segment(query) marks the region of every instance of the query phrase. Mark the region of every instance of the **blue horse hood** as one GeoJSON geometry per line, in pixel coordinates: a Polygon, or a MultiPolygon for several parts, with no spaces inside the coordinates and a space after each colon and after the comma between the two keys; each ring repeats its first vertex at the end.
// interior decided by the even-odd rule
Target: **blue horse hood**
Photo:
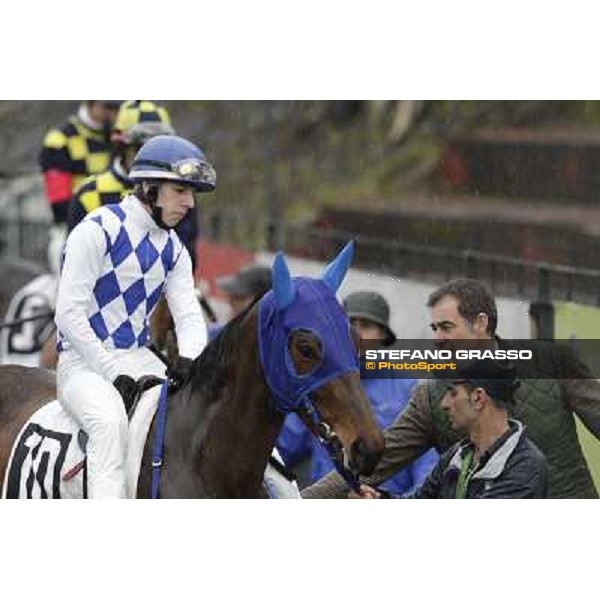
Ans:
{"type": "Polygon", "coordinates": [[[274,397],[276,408],[285,414],[298,407],[312,391],[342,374],[359,371],[358,355],[350,335],[349,322],[330,287],[322,280],[296,276],[292,281],[295,293],[293,302],[283,310],[277,307],[274,291],[269,292],[259,301],[258,331],[260,359],[266,380],[274,397]],[[304,375],[296,374],[288,346],[288,339],[291,332],[298,329],[306,329],[317,335],[321,342],[323,351],[322,360],[311,373],[304,375]]]}

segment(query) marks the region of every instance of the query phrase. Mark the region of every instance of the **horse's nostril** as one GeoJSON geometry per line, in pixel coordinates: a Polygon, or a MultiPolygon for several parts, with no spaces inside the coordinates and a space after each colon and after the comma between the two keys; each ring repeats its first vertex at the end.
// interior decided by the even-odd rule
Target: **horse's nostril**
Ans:
{"type": "Polygon", "coordinates": [[[378,447],[374,448],[369,446],[362,438],[358,438],[352,443],[350,460],[351,466],[356,472],[362,475],[370,475],[374,470],[381,456],[383,449],[378,447]]]}

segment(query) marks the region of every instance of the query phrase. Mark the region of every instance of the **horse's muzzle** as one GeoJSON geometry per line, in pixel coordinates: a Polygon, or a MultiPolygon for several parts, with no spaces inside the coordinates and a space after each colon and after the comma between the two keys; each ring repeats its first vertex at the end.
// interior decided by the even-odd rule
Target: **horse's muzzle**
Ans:
{"type": "Polygon", "coordinates": [[[357,438],[352,444],[350,450],[350,468],[354,473],[367,476],[372,474],[383,453],[384,447],[384,441],[383,437],[380,433],[374,440],[368,442],[361,438],[357,438]]]}

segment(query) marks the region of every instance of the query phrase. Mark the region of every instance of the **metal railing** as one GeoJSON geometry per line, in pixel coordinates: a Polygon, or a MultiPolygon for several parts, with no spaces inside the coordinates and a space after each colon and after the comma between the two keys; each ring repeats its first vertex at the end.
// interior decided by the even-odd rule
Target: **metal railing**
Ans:
{"type": "Polygon", "coordinates": [[[287,227],[285,248],[292,253],[323,260],[333,255],[348,240],[355,239],[356,247],[354,266],[387,274],[393,277],[441,283],[459,277],[473,278],[487,283],[494,294],[531,300],[571,301],[596,306],[600,305],[600,270],[586,269],[540,262],[529,261],[467,249],[459,251],[451,249],[363,236],[354,236],[348,232],[329,230],[287,227]]]}
{"type": "MultiPolygon", "coordinates": [[[[307,225],[287,224],[282,229],[282,248],[292,255],[317,260],[327,260],[349,240],[354,239],[356,243],[354,267],[386,274],[392,277],[439,283],[455,278],[466,277],[480,280],[488,284],[494,294],[530,300],[547,301],[570,301],[589,305],[600,306],[600,270],[579,268],[542,262],[526,261],[521,259],[471,250],[459,250],[358,235],[345,231],[312,227],[307,225]]],[[[242,246],[250,250],[265,250],[268,226],[266,219],[260,220],[244,213],[223,215],[215,213],[204,215],[201,231],[207,238],[242,246]]]]}
{"type": "MultiPolygon", "coordinates": [[[[356,241],[355,267],[399,278],[439,283],[458,277],[467,277],[480,280],[488,284],[494,294],[531,300],[571,301],[600,307],[600,270],[586,269],[540,262],[534,262],[467,249],[459,251],[450,249],[353,234],[346,231],[318,228],[300,224],[287,224],[282,228],[281,247],[292,255],[315,260],[328,260],[351,238],[356,241]]],[[[216,211],[205,211],[202,215],[201,232],[204,237],[242,247],[254,251],[265,249],[269,226],[268,219],[260,218],[248,211],[238,210],[225,215],[216,211]]],[[[20,257],[45,265],[49,223],[9,218],[0,220],[0,252],[5,255],[20,257]]]]}
{"type": "Polygon", "coordinates": [[[45,265],[47,261],[47,255],[48,235],[50,224],[42,221],[31,221],[17,218],[18,217],[0,218],[0,252],[4,255],[23,258],[40,264],[45,265]]]}

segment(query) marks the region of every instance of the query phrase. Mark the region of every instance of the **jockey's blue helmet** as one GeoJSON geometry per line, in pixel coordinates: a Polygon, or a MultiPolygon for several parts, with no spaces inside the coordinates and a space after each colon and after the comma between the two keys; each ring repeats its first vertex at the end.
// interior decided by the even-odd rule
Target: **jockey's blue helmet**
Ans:
{"type": "Polygon", "coordinates": [[[208,161],[203,151],[190,141],[175,135],[159,135],[147,141],[136,154],[128,178],[135,183],[145,181],[155,182],[170,181],[189,186],[199,192],[209,192],[214,190],[216,186],[216,171],[208,161]]]}

